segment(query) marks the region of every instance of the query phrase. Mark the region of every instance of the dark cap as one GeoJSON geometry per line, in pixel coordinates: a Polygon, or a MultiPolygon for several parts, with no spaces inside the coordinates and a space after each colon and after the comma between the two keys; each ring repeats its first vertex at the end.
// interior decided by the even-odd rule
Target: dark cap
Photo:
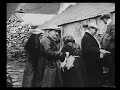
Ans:
{"type": "Polygon", "coordinates": [[[109,19],[110,18],[110,14],[103,14],[105,15],[101,15],[100,19],[103,20],[105,17],[105,19],[109,19]]]}

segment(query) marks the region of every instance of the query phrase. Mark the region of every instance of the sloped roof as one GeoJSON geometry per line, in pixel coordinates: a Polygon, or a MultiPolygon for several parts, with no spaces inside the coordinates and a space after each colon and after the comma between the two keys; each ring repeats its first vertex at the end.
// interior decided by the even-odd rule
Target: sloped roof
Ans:
{"type": "Polygon", "coordinates": [[[39,28],[44,29],[52,25],[60,25],[68,23],[77,21],[82,20],[89,18],[95,17],[99,15],[105,14],[106,13],[115,11],[115,4],[113,3],[78,3],[74,5],[69,7],[69,8],[64,11],[53,18],[49,21],[45,23],[41,26],[39,26],[39,28]]]}
{"type": "Polygon", "coordinates": [[[30,13],[39,14],[57,14],[59,10],[60,6],[60,3],[20,3],[20,4],[17,9],[22,9],[26,11],[26,13],[30,13]]]}
{"type": "Polygon", "coordinates": [[[41,14],[57,14],[60,8],[60,3],[7,3],[7,21],[9,19],[12,14],[13,14],[15,10],[17,10],[24,9],[22,10],[26,11],[26,13],[41,14]]]}
{"type": "Polygon", "coordinates": [[[22,19],[24,24],[36,25],[40,25],[44,23],[49,20],[55,16],[55,14],[36,14],[22,13],[17,13],[18,16],[22,19]]]}

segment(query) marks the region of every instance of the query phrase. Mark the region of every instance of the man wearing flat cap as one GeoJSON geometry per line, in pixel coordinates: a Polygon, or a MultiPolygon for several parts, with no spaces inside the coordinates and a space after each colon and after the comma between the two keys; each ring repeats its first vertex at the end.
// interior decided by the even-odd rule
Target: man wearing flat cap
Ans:
{"type": "Polygon", "coordinates": [[[99,42],[96,38],[95,36],[98,30],[99,30],[98,26],[94,23],[90,23],[89,25],[88,23],[88,31],[87,29],[82,39],[81,45],[82,49],[83,58],[86,64],[86,74],[87,76],[86,87],[102,87],[102,61],[99,59],[104,57],[103,56],[102,53],[107,53],[107,51],[101,50],[101,47],[99,42]]]}
{"type": "Polygon", "coordinates": [[[114,77],[115,73],[115,21],[111,19],[110,14],[106,14],[101,16],[101,20],[103,20],[103,22],[107,25],[107,29],[105,34],[101,40],[101,45],[103,49],[104,47],[104,49],[109,51],[112,53],[108,55],[105,55],[104,62],[105,62],[105,66],[107,66],[108,70],[108,78],[107,76],[109,83],[108,81],[109,85],[115,85],[115,75],[114,77]]]}
{"type": "Polygon", "coordinates": [[[102,15],[100,19],[104,21],[103,22],[107,25],[107,28],[106,33],[109,34],[110,34],[113,29],[116,30],[114,29],[115,25],[115,21],[111,19],[111,18],[110,14],[106,14],[102,15]]]}
{"type": "Polygon", "coordinates": [[[65,55],[65,54],[60,51],[59,50],[57,46],[56,39],[57,41],[58,30],[60,30],[60,29],[52,27],[49,28],[45,29],[44,29],[45,32],[40,40],[40,43],[42,48],[41,53],[42,53],[39,59],[37,69],[38,73],[36,79],[37,77],[36,83],[35,81],[36,85],[35,87],[60,87],[61,83],[60,85],[59,74],[58,63],[57,65],[58,60],[63,59],[64,59],[65,55]],[[45,30],[49,31],[47,33],[45,30]]]}

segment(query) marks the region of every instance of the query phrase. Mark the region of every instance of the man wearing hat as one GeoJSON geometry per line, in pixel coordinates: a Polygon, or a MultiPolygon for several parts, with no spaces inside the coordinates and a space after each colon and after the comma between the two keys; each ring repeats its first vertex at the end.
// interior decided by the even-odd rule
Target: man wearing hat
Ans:
{"type": "Polygon", "coordinates": [[[103,49],[104,47],[104,49],[109,51],[112,53],[108,55],[105,55],[104,62],[105,62],[105,66],[107,66],[108,70],[108,77],[109,83],[108,81],[109,85],[115,85],[115,75],[114,77],[115,73],[115,21],[111,19],[110,14],[106,14],[101,16],[101,20],[103,20],[103,22],[107,25],[107,29],[106,32],[101,41],[101,45],[103,49]]]}
{"type": "Polygon", "coordinates": [[[86,64],[86,74],[87,76],[86,87],[102,87],[102,60],[101,62],[100,58],[103,58],[103,54],[105,53],[109,53],[106,51],[101,49],[101,47],[98,41],[95,36],[98,30],[99,30],[98,26],[94,23],[90,23],[89,25],[88,23],[88,31],[87,29],[82,39],[81,45],[82,49],[83,58],[86,64]]]}
{"type": "Polygon", "coordinates": [[[107,25],[107,28],[106,33],[109,34],[110,34],[110,33],[112,29],[116,30],[113,28],[111,28],[115,26],[115,21],[111,19],[111,18],[110,14],[105,14],[101,16],[100,19],[104,21],[103,22],[107,25]]]}
{"type": "Polygon", "coordinates": [[[37,73],[37,68],[36,70],[37,67],[38,59],[40,55],[40,41],[39,40],[42,36],[44,32],[43,30],[39,29],[36,28],[38,27],[31,27],[30,31],[31,33],[31,35],[26,43],[25,48],[27,55],[28,59],[26,63],[26,66],[24,72],[22,86],[25,87],[34,87],[36,75],[37,73]]]}
{"type": "Polygon", "coordinates": [[[37,71],[38,71],[37,75],[36,79],[37,77],[35,84],[36,82],[36,86],[34,87],[60,87],[60,85],[59,74],[57,61],[60,59],[64,59],[65,55],[65,54],[60,51],[59,50],[57,46],[57,41],[56,43],[58,33],[58,29],[59,31],[60,29],[52,27],[48,28],[43,30],[48,30],[48,32],[45,32],[42,37],[40,41],[41,47],[42,47],[41,54],[41,55],[38,61],[37,71]]]}

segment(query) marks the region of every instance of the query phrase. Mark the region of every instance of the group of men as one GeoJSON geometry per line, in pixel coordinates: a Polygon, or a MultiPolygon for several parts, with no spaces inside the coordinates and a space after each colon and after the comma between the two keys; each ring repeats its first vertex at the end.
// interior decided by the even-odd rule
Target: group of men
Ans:
{"type": "Polygon", "coordinates": [[[99,29],[97,25],[93,24],[93,23],[88,25],[87,30],[86,30],[81,43],[83,57],[86,64],[87,70],[87,81],[88,87],[101,86],[104,84],[106,84],[103,79],[103,69],[101,68],[106,67],[108,68],[107,78],[106,79],[108,80],[108,84],[106,85],[110,86],[108,85],[114,86],[115,84],[115,24],[113,19],[113,22],[110,16],[110,14],[106,14],[100,17],[102,18],[99,19],[103,20],[104,23],[107,24],[107,28],[106,32],[103,36],[100,43],[99,41],[98,41],[95,36],[97,32],[99,29]]]}
{"type": "MultiPolygon", "coordinates": [[[[44,34],[43,35],[43,31],[38,33],[33,33],[33,34],[26,44],[25,49],[26,50],[28,55],[28,59],[24,73],[23,80],[23,84],[22,82],[23,87],[62,87],[61,80],[59,65],[58,60],[64,59],[66,55],[66,53],[61,52],[59,46],[58,48],[58,43],[60,43],[60,41],[58,38],[58,31],[61,29],[55,28],[49,28],[48,32],[44,32],[44,34]],[[37,40],[39,40],[38,43],[33,42],[37,40]],[[38,36],[39,34],[39,37],[35,37],[38,36]],[[36,53],[37,51],[37,55],[36,53]]],[[[106,33],[103,37],[102,41],[100,42],[97,40],[95,36],[99,28],[95,23],[91,23],[85,28],[87,28],[84,34],[81,42],[81,46],[83,59],[85,63],[86,71],[86,78],[85,87],[102,87],[103,83],[103,61],[107,63],[104,63],[104,64],[109,70],[108,75],[108,79],[112,82],[109,82],[113,85],[115,84],[114,79],[115,79],[114,75],[115,63],[115,51],[115,25],[108,14],[106,15],[101,16],[101,21],[102,19],[104,23],[107,24],[107,28],[106,33]]]]}

